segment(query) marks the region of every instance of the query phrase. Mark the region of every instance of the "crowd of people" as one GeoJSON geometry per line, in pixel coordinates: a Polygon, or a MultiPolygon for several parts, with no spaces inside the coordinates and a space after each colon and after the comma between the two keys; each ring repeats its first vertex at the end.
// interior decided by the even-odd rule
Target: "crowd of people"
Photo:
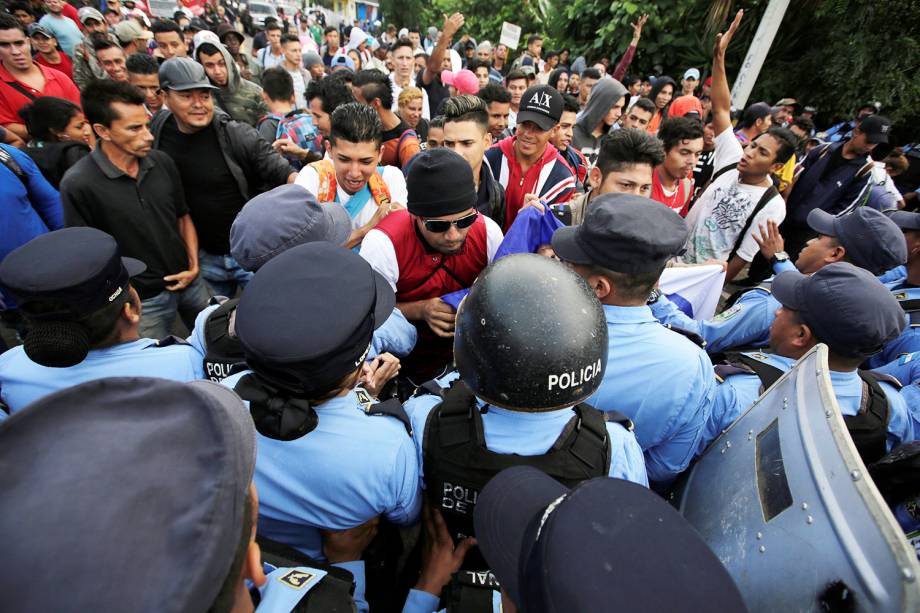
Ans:
{"type": "MultiPolygon", "coordinates": [[[[0,298],[4,351],[0,356],[0,451],[6,572],[0,573],[5,602],[21,611],[85,610],[274,611],[606,610],[615,597],[626,610],[746,610],[730,573],[663,496],[721,434],[818,343],[828,346],[830,381],[854,444],[865,465],[914,454],[920,433],[920,300],[920,213],[917,145],[897,144],[877,102],[863,105],[852,119],[821,129],[818,110],[790,98],[732,109],[725,56],[743,13],[716,40],[710,67],[688,67],[679,79],[630,72],[648,16],[638,18],[618,63],[545,48],[543,35],[528,35],[520,52],[469,36],[458,12],[437,27],[325,26],[309,12],[266,21],[250,40],[233,10],[213,4],[204,19],[179,6],[173,19],[152,19],[142,2],[115,0],[78,8],[61,0],[11,2],[0,16],[0,298]],[[728,300],[713,319],[698,319],[658,285],[666,267],[721,266],[728,300]],[[51,586],[34,578],[36,567],[52,571],[51,586]]],[[[887,501],[907,536],[920,530],[919,489],[914,478],[887,501]]]]}

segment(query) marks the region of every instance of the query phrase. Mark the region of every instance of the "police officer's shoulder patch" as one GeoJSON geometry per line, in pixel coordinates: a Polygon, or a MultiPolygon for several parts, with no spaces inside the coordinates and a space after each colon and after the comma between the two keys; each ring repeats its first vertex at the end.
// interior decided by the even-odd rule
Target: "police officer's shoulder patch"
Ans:
{"type": "Polygon", "coordinates": [[[302,589],[306,587],[316,580],[317,576],[316,574],[297,569],[293,569],[278,578],[278,581],[286,585],[295,589],[302,589]]]}
{"type": "Polygon", "coordinates": [[[762,353],[758,352],[749,352],[751,353],[746,352],[745,355],[763,362],[769,362],[768,356],[762,353]]]}
{"type": "Polygon", "coordinates": [[[147,347],[166,347],[180,345],[190,345],[190,343],[184,339],[173,335],[171,335],[157,341],[152,345],[147,347]]]}
{"type": "Polygon", "coordinates": [[[720,322],[729,320],[736,316],[743,308],[743,304],[736,304],[728,309],[720,313],[712,319],[714,321],[718,321],[720,322]]]}

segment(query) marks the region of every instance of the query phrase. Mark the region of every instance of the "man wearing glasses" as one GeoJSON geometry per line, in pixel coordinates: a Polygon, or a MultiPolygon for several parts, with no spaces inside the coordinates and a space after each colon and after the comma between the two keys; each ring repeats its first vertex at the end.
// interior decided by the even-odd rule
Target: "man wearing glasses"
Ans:
{"type": "Polygon", "coordinates": [[[365,236],[360,253],[396,290],[397,306],[418,331],[416,348],[402,362],[402,373],[416,386],[437,376],[452,362],[452,342],[456,312],[440,298],[446,294],[470,287],[481,271],[491,262],[503,237],[499,225],[475,210],[476,194],[471,166],[459,154],[447,149],[439,148],[423,152],[414,159],[407,178],[407,209],[391,213],[365,236]]]}

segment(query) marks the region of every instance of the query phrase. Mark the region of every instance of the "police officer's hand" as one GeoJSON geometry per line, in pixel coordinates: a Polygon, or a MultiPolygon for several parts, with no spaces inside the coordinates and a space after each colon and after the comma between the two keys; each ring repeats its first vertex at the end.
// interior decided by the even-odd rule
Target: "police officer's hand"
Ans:
{"type": "Polygon", "coordinates": [[[380,517],[376,517],[363,524],[343,531],[322,531],[323,547],[323,553],[330,564],[360,560],[364,551],[376,535],[380,517]]]}
{"type": "Polygon", "coordinates": [[[778,229],[778,224],[772,220],[767,220],[766,229],[762,223],[758,225],[760,236],[753,234],[751,235],[760,248],[761,253],[765,259],[770,260],[776,253],[784,251],[784,240],[778,229]]]}
{"type": "Polygon", "coordinates": [[[188,287],[197,277],[199,273],[198,269],[191,270],[186,270],[172,275],[168,275],[163,278],[165,282],[175,282],[171,285],[166,285],[166,289],[170,291],[181,291],[188,287]]]}
{"type": "Polygon", "coordinates": [[[439,298],[435,298],[425,301],[423,309],[424,319],[435,334],[442,337],[453,337],[456,314],[452,308],[439,298]]]}
{"type": "Polygon", "coordinates": [[[400,360],[395,356],[389,353],[384,353],[377,356],[369,362],[365,362],[362,368],[362,374],[359,380],[359,384],[372,396],[377,397],[386,383],[398,374],[401,366],[400,360]]]}
{"type": "Polygon", "coordinates": [[[431,507],[426,501],[422,509],[424,540],[422,555],[421,575],[415,588],[437,596],[450,580],[452,575],[459,570],[467,551],[477,543],[474,537],[467,537],[455,546],[454,542],[438,509],[431,507]]]}

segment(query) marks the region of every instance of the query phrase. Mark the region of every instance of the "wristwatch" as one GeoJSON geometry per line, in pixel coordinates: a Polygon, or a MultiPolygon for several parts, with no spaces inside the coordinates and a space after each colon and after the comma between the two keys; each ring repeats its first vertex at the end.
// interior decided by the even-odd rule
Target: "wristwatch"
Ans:
{"type": "Polygon", "coordinates": [[[662,295],[662,291],[658,288],[654,288],[650,293],[647,299],[647,304],[650,305],[656,302],[662,295]]]}
{"type": "Polygon", "coordinates": [[[770,262],[771,265],[775,265],[778,263],[785,262],[789,260],[789,255],[785,251],[781,251],[776,253],[771,257],[770,262]]]}

